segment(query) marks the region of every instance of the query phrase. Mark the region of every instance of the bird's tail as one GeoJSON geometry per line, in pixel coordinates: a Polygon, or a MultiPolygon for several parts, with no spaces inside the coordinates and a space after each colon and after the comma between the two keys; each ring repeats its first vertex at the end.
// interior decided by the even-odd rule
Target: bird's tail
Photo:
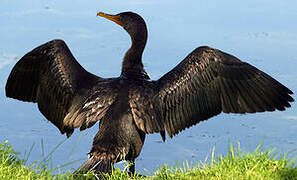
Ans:
{"type": "Polygon", "coordinates": [[[96,156],[91,156],[78,170],[77,169],[75,173],[85,173],[89,171],[96,171],[94,172],[98,174],[105,173],[111,173],[113,168],[114,161],[112,159],[108,158],[104,158],[96,156]]]}

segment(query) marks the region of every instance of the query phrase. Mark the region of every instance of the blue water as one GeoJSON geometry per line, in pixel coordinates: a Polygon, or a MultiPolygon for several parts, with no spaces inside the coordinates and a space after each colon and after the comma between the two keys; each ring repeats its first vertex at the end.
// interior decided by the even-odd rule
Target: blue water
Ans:
{"type": "MultiPolygon", "coordinates": [[[[121,60],[125,52],[130,45],[130,39],[127,33],[119,26],[105,19],[95,16],[98,11],[114,14],[125,11],[133,11],[139,13],[146,20],[149,32],[148,43],[143,56],[145,68],[153,79],[157,79],[170,70],[195,48],[202,45],[212,46],[234,55],[268,73],[293,91],[297,93],[297,22],[296,1],[292,0],[283,1],[265,0],[260,1],[253,0],[244,2],[235,0],[219,1],[205,1],[189,0],[185,1],[169,0],[131,0],[87,1],[45,1],[33,0],[21,1],[1,0],[0,5],[0,135],[0,141],[8,140],[23,157],[34,146],[29,156],[28,164],[45,157],[61,142],[66,140],[52,155],[51,160],[54,168],[75,160],[81,160],[62,169],[76,169],[86,158],[91,146],[93,137],[98,129],[97,125],[83,132],[77,131],[68,139],[60,134],[58,130],[41,115],[35,104],[22,102],[6,98],[4,89],[7,78],[14,64],[27,52],[47,41],[58,38],[65,40],[76,58],[87,70],[102,77],[110,77],[119,76],[121,60]]],[[[294,102],[291,108],[283,112],[264,113],[244,115],[230,115],[222,114],[184,131],[177,136],[163,143],[158,134],[148,135],[142,152],[136,161],[136,168],[143,173],[154,170],[165,163],[174,165],[176,161],[204,161],[213,147],[218,154],[226,154],[228,150],[228,142],[239,143],[244,151],[253,151],[260,143],[264,143],[264,149],[275,148],[279,154],[288,153],[291,158],[297,156],[297,108],[294,102]]]]}

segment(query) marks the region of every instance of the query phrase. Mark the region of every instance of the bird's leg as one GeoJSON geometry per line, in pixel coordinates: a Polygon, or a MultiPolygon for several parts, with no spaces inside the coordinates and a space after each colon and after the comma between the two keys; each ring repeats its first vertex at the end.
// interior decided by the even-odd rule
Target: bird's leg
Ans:
{"type": "MultiPolygon", "coordinates": [[[[135,177],[135,160],[131,160],[129,161],[130,163],[129,171],[129,175],[131,178],[135,177]]],[[[145,175],[137,174],[137,177],[147,177],[145,175]]]]}
{"type": "Polygon", "coordinates": [[[129,161],[130,163],[129,171],[131,175],[134,175],[135,173],[135,160],[131,160],[129,161]]]}

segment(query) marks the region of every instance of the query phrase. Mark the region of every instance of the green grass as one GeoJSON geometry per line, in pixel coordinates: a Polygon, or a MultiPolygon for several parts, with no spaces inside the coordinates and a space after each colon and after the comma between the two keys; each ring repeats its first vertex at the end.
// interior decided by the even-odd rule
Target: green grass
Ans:
{"type": "MultiPolygon", "coordinates": [[[[261,146],[255,149],[255,151],[251,153],[240,151],[240,144],[236,146],[230,145],[228,156],[216,156],[213,150],[210,158],[205,162],[200,162],[193,166],[191,166],[186,162],[181,165],[172,166],[164,165],[155,172],[151,172],[151,175],[146,177],[135,176],[133,179],[209,179],[214,180],[223,179],[270,179],[280,180],[285,179],[291,180],[292,179],[297,179],[297,170],[294,165],[294,161],[287,159],[286,154],[279,158],[275,158],[278,156],[272,151],[262,151],[261,146]]],[[[0,179],[78,179],[97,179],[98,176],[91,172],[85,175],[75,176],[69,172],[64,172],[58,175],[53,175],[53,168],[49,169],[47,164],[35,162],[29,166],[26,166],[26,161],[19,158],[17,153],[13,149],[7,142],[0,144],[0,179]]],[[[126,173],[118,169],[117,169],[110,175],[106,175],[106,178],[111,179],[131,179],[126,173]]]]}
{"type": "Polygon", "coordinates": [[[235,179],[233,180],[242,179],[268,179],[266,180],[274,179],[278,180],[286,179],[290,180],[293,179],[297,179],[297,170],[294,166],[294,162],[287,159],[286,155],[281,157],[276,160],[277,155],[271,151],[262,152],[261,149],[262,146],[258,146],[254,152],[250,153],[241,152],[239,143],[237,147],[230,145],[229,152],[227,156],[215,156],[214,151],[211,159],[208,163],[200,163],[193,168],[188,168],[189,166],[184,164],[182,167],[173,167],[169,168],[165,166],[163,166],[156,177],[159,179],[211,179],[215,180],[220,179],[235,179]]]}

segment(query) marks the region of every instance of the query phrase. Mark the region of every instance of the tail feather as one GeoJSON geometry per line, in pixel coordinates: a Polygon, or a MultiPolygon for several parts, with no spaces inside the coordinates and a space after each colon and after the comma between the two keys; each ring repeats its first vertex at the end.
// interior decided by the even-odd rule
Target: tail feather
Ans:
{"type": "Polygon", "coordinates": [[[92,171],[92,170],[99,174],[102,173],[111,173],[113,166],[114,163],[113,160],[109,159],[102,159],[95,156],[91,156],[76,172],[82,173],[90,171],[92,171]]]}

